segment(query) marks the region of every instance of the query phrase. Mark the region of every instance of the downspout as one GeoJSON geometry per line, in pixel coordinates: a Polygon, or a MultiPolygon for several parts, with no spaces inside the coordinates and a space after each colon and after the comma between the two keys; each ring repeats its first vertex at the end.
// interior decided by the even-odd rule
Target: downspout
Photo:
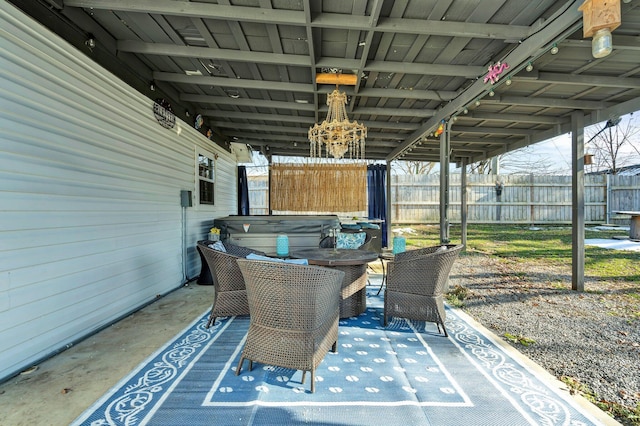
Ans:
{"type": "Polygon", "coordinates": [[[186,207],[181,205],[181,228],[182,250],[183,277],[183,283],[186,283],[188,281],[187,276],[188,275],[187,268],[187,263],[186,230],[187,226],[186,225],[186,207]]]}

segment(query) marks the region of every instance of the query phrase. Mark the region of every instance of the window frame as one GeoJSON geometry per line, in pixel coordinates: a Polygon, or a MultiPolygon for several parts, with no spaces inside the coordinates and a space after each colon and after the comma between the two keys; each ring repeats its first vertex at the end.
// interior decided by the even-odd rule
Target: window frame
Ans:
{"type": "MultiPolygon", "coordinates": [[[[205,149],[196,148],[195,153],[195,192],[197,195],[196,199],[198,206],[215,206],[215,191],[216,187],[215,183],[216,179],[216,166],[218,155],[211,152],[205,149]],[[201,192],[201,182],[210,183],[211,185],[211,199],[204,202],[202,201],[201,192]],[[201,174],[202,169],[201,165],[203,164],[202,160],[203,158],[210,161],[210,165],[208,170],[210,172],[211,178],[201,174]]],[[[206,165],[204,170],[207,170],[206,165]]]]}

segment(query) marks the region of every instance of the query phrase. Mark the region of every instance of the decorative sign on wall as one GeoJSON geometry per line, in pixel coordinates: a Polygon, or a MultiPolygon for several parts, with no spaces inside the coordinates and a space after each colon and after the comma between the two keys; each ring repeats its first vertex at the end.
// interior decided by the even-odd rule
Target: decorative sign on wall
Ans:
{"type": "Polygon", "coordinates": [[[495,65],[490,65],[488,68],[488,72],[484,78],[484,83],[491,82],[491,84],[495,84],[499,80],[500,76],[505,70],[509,69],[509,64],[498,61],[495,65]]]}
{"type": "Polygon", "coordinates": [[[156,118],[161,125],[166,128],[174,128],[176,119],[171,107],[170,103],[164,99],[159,98],[155,100],[153,107],[153,111],[156,118]]]}

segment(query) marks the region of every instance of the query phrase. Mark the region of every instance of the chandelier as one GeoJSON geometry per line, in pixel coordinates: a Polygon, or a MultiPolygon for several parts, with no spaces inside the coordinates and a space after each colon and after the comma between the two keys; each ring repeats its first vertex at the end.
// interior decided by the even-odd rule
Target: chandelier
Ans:
{"type": "Polygon", "coordinates": [[[322,149],[324,144],[326,158],[330,155],[337,159],[343,158],[348,151],[349,158],[365,158],[365,139],[367,135],[367,128],[356,121],[351,122],[348,118],[345,106],[347,102],[346,94],[338,90],[337,84],[336,89],[328,95],[327,100],[328,110],[326,119],[321,124],[316,124],[309,129],[308,136],[310,143],[310,156],[313,158],[318,157],[322,157],[322,149]]]}

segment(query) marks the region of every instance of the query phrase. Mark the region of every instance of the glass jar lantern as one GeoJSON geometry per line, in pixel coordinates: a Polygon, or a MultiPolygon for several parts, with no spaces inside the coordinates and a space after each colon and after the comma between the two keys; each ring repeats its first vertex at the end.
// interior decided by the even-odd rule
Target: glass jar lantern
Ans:
{"type": "Polygon", "coordinates": [[[276,255],[279,256],[283,257],[289,255],[289,243],[288,236],[285,234],[279,234],[276,238],[276,255]]]}
{"type": "Polygon", "coordinates": [[[406,248],[406,241],[405,237],[401,236],[394,236],[393,241],[393,248],[392,253],[395,254],[405,252],[406,248]]]}

